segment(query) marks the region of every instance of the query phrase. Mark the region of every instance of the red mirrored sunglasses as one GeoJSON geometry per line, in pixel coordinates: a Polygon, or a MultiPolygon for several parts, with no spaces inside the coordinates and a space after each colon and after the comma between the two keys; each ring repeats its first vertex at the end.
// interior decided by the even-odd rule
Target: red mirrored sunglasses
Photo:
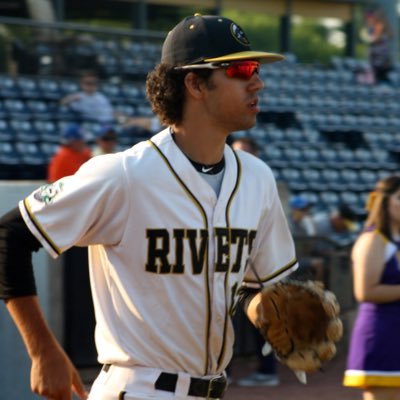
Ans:
{"type": "Polygon", "coordinates": [[[260,67],[260,63],[257,61],[237,61],[229,63],[227,67],[221,65],[225,70],[228,77],[232,78],[236,78],[245,80],[249,80],[253,75],[255,73],[259,74],[260,67]]]}
{"type": "Polygon", "coordinates": [[[231,78],[236,78],[244,80],[250,80],[254,73],[259,73],[260,68],[260,64],[258,61],[250,60],[244,61],[237,61],[218,63],[208,63],[204,64],[188,65],[179,67],[175,67],[175,69],[183,69],[181,70],[190,69],[218,69],[222,68],[225,69],[226,75],[231,78]]]}

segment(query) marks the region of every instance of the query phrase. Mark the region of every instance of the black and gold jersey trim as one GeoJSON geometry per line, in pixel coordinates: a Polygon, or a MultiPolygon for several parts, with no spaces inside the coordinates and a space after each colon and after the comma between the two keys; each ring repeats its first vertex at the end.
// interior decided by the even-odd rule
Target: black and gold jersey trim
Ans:
{"type": "MultiPolygon", "coordinates": [[[[297,264],[298,260],[296,258],[292,260],[292,261],[276,271],[272,274],[267,276],[267,277],[261,279],[261,282],[264,283],[269,281],[275,278],[280,275],[286,271],[290,269],[296,264],[297,264]]],[[[260,282],[257,280],[245,280],[244,283],[258,284],[259,286],[260,282]]]]}
{"type": "Polygon", "coordinates": [[[23,203],[26,213],[34,227],[35,227],[37,231],[43,238],[52,249],[53,251],[59,255],[63,252],[62,251],[51,239],[43,229],[40,224],[35,217],[26,198],[25,198],[23,202],[23,203]]]}
{"type": "MultiPolygon", "coordinates": [[[[153,141],[149,140],[149,141],[152,146],[162,158],[170,171],[199,210],[201,214],[203,219],[204,227],[208,233],[209,229],[208,222],[206,213],[203,207],[200,202],[190,190],[179,176],[172,166],[169,160],[159,148],[153,141]]],[[[209,284],[209,276],[208,247],[207,245],[206,258],[206,262],[207,264],[205,270],[205,284],[207,295],[207,310],[208,320],[206,326],[206,330],[205,334],[206,339],[206,343],[205,345],[207,350],[209,349],[209,345],[211,325],[211,296],[209,284]]],[[[208,375],[209,357],[209,351],[205,351],[206,355],[204,366],[204,375],[208,375]]]]}
{"type": "MultiPolygon", "coordinates": [[[[230,290],[228,286],[229,280],[229,275],[230,271],[229,267],[225,277],[225,316],[224,323],[223,340],[221,349],[219,357],[217,362],[219,371],[226,348],[226,339],[229,314],[228,302],[230,298],[230,290]]],[[[229,235],[229,245],[231,241],[230,219],[229,217],[230,213],[230,209],[234,198],[238,190],[240,184],[242,173],[242,169],[240,161],[236,153],[232,150],[236,160],[237,166],[237,173],[236,182],[229,199],[226,207],[225,214],[226,225],[228,229],[229,235]]],[[[230,244],[229,249],[233,248],[230,244]]]]}

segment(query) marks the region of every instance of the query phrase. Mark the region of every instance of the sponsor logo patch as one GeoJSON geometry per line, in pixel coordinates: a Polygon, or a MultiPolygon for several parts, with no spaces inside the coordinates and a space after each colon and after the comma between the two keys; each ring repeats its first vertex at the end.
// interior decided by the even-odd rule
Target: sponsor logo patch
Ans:
{"type": "Polygon", "coordinates": [[[55,182],[57,183],[49,184],[40,187],[34,194],[33,196],[37,201],[42,202],[46,204],[50,204],[57,195],[62,192],[63,188],[63,183],[61,182],[55,182]]]}

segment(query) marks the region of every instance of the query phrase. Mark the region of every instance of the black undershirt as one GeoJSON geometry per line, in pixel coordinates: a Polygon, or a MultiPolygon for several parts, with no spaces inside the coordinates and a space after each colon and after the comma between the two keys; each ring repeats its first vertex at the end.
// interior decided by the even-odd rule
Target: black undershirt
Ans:
{"type": "MultiPolygon", "coordinates": [[[[211,175],[215,175],[222,171],[224,169],[225,165],[225,158],[223,157],[218,163],[212,164],[204,164],[196,162],[192,160],[185,154],[185,155],[197,171],[201,173],[211,175]]],[[[176,138],[174,133],[171,128],[171,135],[175,143],[176,143],[176,138]]]]}
{"type": "Polygon", "coordinates": [[[32,295],[36,295],[36,289],[32,261],[32,252],[39,250],[42,245],[30,231],[26,225],[17,207],[0,218],[0,299],[5,299],[15,297],[32,295]]]}

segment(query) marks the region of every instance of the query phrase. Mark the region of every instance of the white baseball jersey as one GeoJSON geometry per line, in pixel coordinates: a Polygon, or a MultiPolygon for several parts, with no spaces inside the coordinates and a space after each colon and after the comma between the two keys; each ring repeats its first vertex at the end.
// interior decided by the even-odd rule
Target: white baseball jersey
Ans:
{"type": "Polygon", "coordinates": [[[234,334],[230,316],[235,304],[237,291],[243,282],[258,287],[253,271],[244,268],[249,254],[262,281],[274,281],[294,270],[297,266],[293,241],[281,206],[272,172],[262,161],[244,152],[234,153],[229,146],[224,147],[225,171],[219,197],[178,148],[168,129],[124,152],[93,158],[83,165],[76,174],[40,188],[20,203],[20,210],[29,228],[51,255],[55,257],[72,246],[89,246],[90,277],[97,323],[95,337],[100,363],[156,367],[172,372],[185,371],[196,377],[222,372],[231,360],[234,334]]]}

